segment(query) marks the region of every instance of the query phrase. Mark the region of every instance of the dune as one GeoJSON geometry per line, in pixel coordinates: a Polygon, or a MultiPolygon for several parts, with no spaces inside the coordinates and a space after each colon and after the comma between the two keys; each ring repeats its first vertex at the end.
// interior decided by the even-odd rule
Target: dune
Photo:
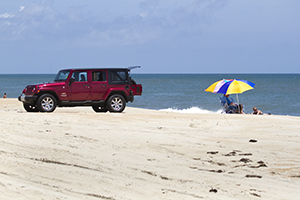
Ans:
{"type": "Polygon", "coordinates": [[[244,115],[206,114],[177,113],[127,107],[123,113],[96,113],[89,107],[58,108],[52,113],[27,113],[17,99],[0,99],[0,199],[46,199],[76,199],[137,200],[145,199],[182,200],[206,199],[210,200],[243,199],[299,199],[300,193],[300,117],[267,115],[262,116],[244,115]]]}

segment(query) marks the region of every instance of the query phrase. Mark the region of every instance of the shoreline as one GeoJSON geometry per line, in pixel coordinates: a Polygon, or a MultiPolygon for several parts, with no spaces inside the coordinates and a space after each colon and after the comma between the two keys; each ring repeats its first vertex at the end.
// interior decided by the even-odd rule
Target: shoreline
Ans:
{"type": "Polygon", "coordinates": [[[127,107],[123,113],[96,113],[89,107],[58,108],[52,113],[28,113],[24,110],[21,102],[14,98],[0,99],[0,154],[1,158],[0,171],[1,182],[0,187],[0,199],[108,199],[112,200],[135,199],[245,199],[294,199],[299,196],[300,184],[299,160],[300,154],[299,148],[300,136],[300,117],[294,116],[268,115],[231,115],[212,113],[205,114],[181,113],[127,107]]]}
{"type": "MultiPolygon", "coordinates": [[[[159,110],[145,108],[131,107],[131,106],[127,104],[126,107],[127,108],[137,109],[153,111],[165,112],[169,113],[188,114],[211,114],[224,115],[228,116],[229,115],[235,115],[239,116],[239,114],[230,114],[218,113],[218,111],[214,112],[214,111],[205,110],[205,112],[186,112],[182,110],[189,110],[190,108],[179,110],[174,110],[170,108],[164,109],[157,109],[159,110]],[[209,112],[206,112],[207,111],[209,112]]],[[[263,116],[270,116],[293,117],[300,118],[300,116],[288,115],[284,115],[272,114],[271,112],[271,115],[266,114],[262,115],[254,115],[251,113],[245,113],[244,115],[263,116]]],[[[57,107],[54,113],[59,109],[66,108],[64,109],[79,108],[86,108],[88,109],[92,107],[90,106],[77,106],[75,107],[57,107]]],[[[22,109],[23,107],[22,102],[18,101],[18,98],[2,98],[2,101],[6,99],[6,100],[10,101],[14,101],[14,100],[21,104],[22,109]]],[[[192,106],[191,108],[193,108],[192,106]]]]}

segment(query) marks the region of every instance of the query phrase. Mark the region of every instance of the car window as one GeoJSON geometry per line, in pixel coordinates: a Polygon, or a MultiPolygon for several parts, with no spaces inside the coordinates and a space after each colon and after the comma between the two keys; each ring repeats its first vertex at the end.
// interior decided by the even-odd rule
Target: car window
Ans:
{"type": "Polygon", "coordinates": [[[114,81],[126,81],[126,73],[123,71],[112,71],[111,74],[111,80],[114,81]]]}
{"type": "Polygon", "coordinates": [[[74,78],[75,82],[86,82],[87,80],[87,72],[75,71],[74,73],[73,71],[72,78],[74,78]]]}
{"type": "Polygon", "coordinates": [[[60,70],[56,77],[54,81],[57,82],[61,81],[65,81],[67,78],[70,72],[70,70],[62,70],[61,72],[60,70]]]}
{"type": "Polygon", "coordinates": [[[95,81],[107,81],[106,74],[106,72],[104,71],[96,71],[92,72],[92,78],[93,76],[92,80],[95,81]]]}

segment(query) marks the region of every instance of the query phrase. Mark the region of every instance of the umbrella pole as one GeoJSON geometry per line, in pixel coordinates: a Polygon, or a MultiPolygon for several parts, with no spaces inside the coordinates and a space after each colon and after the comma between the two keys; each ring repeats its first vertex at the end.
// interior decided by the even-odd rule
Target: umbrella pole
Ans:
{"type": "Polygon", "coordinates": [[[238,111],[240,115],[240,106],[238,96],[237,92],[236,94],[238,106],[238,111]]]}

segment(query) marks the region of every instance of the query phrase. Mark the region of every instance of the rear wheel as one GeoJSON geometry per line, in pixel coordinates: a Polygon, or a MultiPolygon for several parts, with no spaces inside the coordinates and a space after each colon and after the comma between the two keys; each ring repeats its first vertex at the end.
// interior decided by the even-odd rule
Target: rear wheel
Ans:
{"type": "Polygon", "coordinates": [[[103,106],[95,105],[92,106],[92,107],[95,112],[107,112],[107,108],[103,106]]]}
{"type": "Polygon", "coordinates": [[[107,109],[111,112],[121,112],[125,109],[126,105],[126,103],[125,99],[122,95],[116,94],[114,95],[113,95],[108,99],[107,104],[107,109]]]}
{"type": "Polygon", "coordinates": [[[45,94],[41,95],[38,99],[37,104],[38,109],[42,112],[53,112],[56,108],[57,102],[54,96],[50,94],[45,94]]]}
{"type": "Polygon", "coordinates": [[[23,105],[24,109],[28,112],[38,112],[39,111],[36,105],[29,104],[27,103],[23,103],[23,105]]]}

